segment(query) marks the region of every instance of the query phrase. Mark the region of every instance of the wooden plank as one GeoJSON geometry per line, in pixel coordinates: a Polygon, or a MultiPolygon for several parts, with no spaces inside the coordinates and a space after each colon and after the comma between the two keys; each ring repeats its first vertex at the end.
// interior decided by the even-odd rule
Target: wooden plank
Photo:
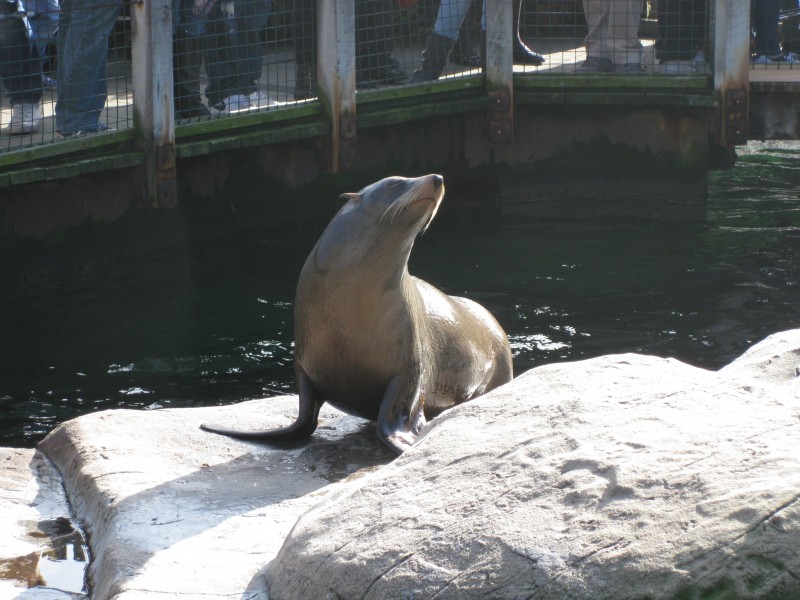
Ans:
{"type": "Polygon", "coordinates": [[[449,102],[430,102],[425,104],[406,107],[398,107],[380,110],[366,111],[360,111],[357,117],[357,127],[366,128],[399,124],[411,122],[426,118],[455,114],[488,109],[490,105],[488,97],[483,96],[475,98],[449,102]]]}
{"type": "Polygon", "coordinates": [[[516,96],[518,105],[534,104],[539,105],[585,105],[608,106],[675,106],[713,108],[718,106],[718,99],[712,95],[696,95],[655,92],[582,91],[564,92],[547,91],[537,92],[529,90],[524,92],[518,92],[516,96]]]}
{"type": "Polygon", "coordinates": [[[109,155],[78,161],[77,164],[81,174],[86,174],[119,169],[142,165],[145,160],[145,156],[143,152],[128,152],[128,153],[109,155]]]}
{"type": "Polygon", "coordinates": [[[358,107],[366,107],[371,104],[384,103],[388,101],[407,101],[432,96],[440,97],[450,94],[460,94],[473,91],[477,94],[482,94],[485,89],[485,79],[482,75],[453,78],[447,78],[415,85],[397,86],[389,88],[365,91],[359,91],[356,96],[358,107]]]}
{"type": "Polygon", "coordinates": [[[196,136],[231,132],[237,130],[256,126],[275,125],[296,120],[316,117],[321,118],[323,113],[321,104],[317,101],[313,101],[279,108],[272,108],[268,110],[218,118],[211,118],[189,123],[176,123],[176,136],[178,140],[196,136]]]}
{"type": "Polygon", "coordinates": [[[115,145],[124,146],[129,146],[129,142],[136,139],[136,129],[126,129],[126,130],[79,137],[74,139],[63,140],[19,150],[0,154],[0,168],[31,163],[45,159],[51,159],[57,157],[83,153],[90,151],[115,145]]]}
{"type": "Polygon", "coordinates": [[[514,75],[514,84],[518,91],[526,89],[550,89],[555,88],[568,90],[577,89],[601,89],[648,90],[653,89],[696,90],[707,90],[711,93],[710,77],[706,76],[649,76],[645,75],[629,76],[612,74],[594,75],[545,75],[539,76],[526,74],[522,75],[514,75]]]}
{"type": "Polygon", "coordinates": [[[32,168],[15,171],[8,174],[9,178],[9,185],[18,185],[40,181],[44,180],[46,176],[46,169],[41,167],[32,168]]]}

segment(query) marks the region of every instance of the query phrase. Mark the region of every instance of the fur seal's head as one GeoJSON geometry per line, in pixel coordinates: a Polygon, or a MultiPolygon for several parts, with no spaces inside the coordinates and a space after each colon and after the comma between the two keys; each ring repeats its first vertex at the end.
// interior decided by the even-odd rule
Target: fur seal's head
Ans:
{"type": "Polygon", "coordinates": [[[365,256],[387,251],[406,261],[416,236],[426,229],[434,217],[443,198],[445,189],[442,176],[437,174],[429,174],[418,178],[388,177],[372,184],[355,193],[342,194],[340,198],[348,200],[331,222],[318,243],[316,253],[317,268],[328,268],[333,260],[338,263],[349,263],[363,260],[365,256]]]}
{"type": "Polygon", "coordinates": [[[348,200],[348,204],[343,207],[340,214],[346,210],[359,208],[363,212],[377,219],[376,224],[380,229],[393,228],[406,228],[417,229],[416,234],[425,230],[432,220],[444,195],[445,188],[442,176],[437,174],[431,174],[416,178],[408,178],[396,176],[385,178],[364,188],[360,192],[343,194],[339,197],[348,200]]]}

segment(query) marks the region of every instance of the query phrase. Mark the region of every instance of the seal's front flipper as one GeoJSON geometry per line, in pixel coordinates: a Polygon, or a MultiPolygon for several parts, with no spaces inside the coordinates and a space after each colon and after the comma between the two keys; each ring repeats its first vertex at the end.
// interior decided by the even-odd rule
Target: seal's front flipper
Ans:
{"type": "Polygon", "coordinates": [[[385,391],[381,403],[377,423],[377,434],[379,439],[394,452],[399,455],[406,451],[413,443],[425,422],[424,409],[424,402],[420,395],[419,389],[407,389],[400,385],[399,381],[409,381],[408,378],[397,376],[391,380],[385,391]]]}
{"type": "Polygon", "coordinates": [[[269,430],[236,430],[212,424],[201,424],[200,428],[207,431],[224,435],[243,440],[272,442],[273,441],[292,441],[310,437],[317,427],[319,412],[324,402],[314,388],[302,368],[297,365],[296,370],[298,382],[299,400],[299,413],[297,419],[291,426],[287,427],[269,430]]]}

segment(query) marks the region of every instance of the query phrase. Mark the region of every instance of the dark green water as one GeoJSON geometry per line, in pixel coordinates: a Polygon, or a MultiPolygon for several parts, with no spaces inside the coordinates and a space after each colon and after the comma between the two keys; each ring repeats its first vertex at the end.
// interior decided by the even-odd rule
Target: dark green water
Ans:
{"type": "MultiPolygon", "coordinates": [[[[750,144],[732,172],[712,174],[707,225],[627,223],[551,223],[448,226],[438,218],[414,248],[410,271],[452,294],[469,296],[491,309],[508,333],[514,349],[516,373],[549,362],[582,359],[608,353],[639,352],[672,357],[709,369],[718,369],[768,334],[800,325],[800,144],[750,144]]],[[[0,366],[0,446],[32,446],[61,421],[92,411],[121,407],[147,409],[218,404],[294,392],[292,361],[292,305],[297,274],[319,231],[311,235],[209,244],[187,251],[164,254],[42,291],[22,290],[0,296],[0,366]]]]}

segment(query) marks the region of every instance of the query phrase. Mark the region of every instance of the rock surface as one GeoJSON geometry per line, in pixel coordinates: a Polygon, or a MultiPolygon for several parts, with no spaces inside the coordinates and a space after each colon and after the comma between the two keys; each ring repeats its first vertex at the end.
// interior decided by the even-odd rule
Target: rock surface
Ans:
{"type": "Polygon", "coordinates": [[[322,502],[301,517],[267,572],[271,600],[308,599],[530,598],[609,599],[715,598],[800,599],[800,385],[796,370],[800,365],[800,329],[771,337],[719,372],[709,372],[672,360],[636,355],[620,355],[536,368],[490,394],[449,411],[431,423],[412,449],[384,468],[331,489],[322,502]]]}
{"type": "Polygon", "coordinates": [[[33,449],[0,448],[0,572],[0,597],[18,600],[67,600],[85,598],[81,591],[86,560],[81,560],[83,539],[73,530],[69,521],[70,513],[58,473],[43,454],[33,449]]]}
{"type": "Polygon", "coordinates": [[[296,518],[316,502],[323,488],[354,473],[389,462],[395,456],[377,441],[373,424],[347,416],[328,407],[322,409],[320,426],[309,444],[277,447],[243,442],[199,430],[202,422],[219,422],[242,428],[278,427],[291,423],[299,405],[295,396],[246,402],[228,407],[146,411],[114,410],[79,417],[56,428],[39,446],[60,469],[70,501],[90,540],[93,559],[88,571],[93,600],[149,600],[182,597],[208,600],[267,599],[263,570],[277,552],[296,518]]]}
{"type": "Polygon", "coordinates": [[[61,519],[73,517],[85,525],[93,555],[89,579],[94,600],[226,599],[449,598],[800,598],[800,332],[777,333],[716,374],[672,361],[632,354],[537,368],[497,391],[437,418],[410,452],[397,459],[376,440],[374,425],[324,407],[321,426],[308,444],[268,447],[201,432],[200,422],[227,422],[236,427],[276,427],[289,423],[297,412],[297,397],[271,398],[228,407],[141,411],[115,410],[84,416],[59,426],[41,445],[63,476],[73,511],[68,510],[56,471],[39,450],[0,449],[0,598],[62,600],[85,597],[68,586],[53,585],[50,560],[55,539],[68,540],[76,554],[82,538],[64,537],[61,519]]]}

